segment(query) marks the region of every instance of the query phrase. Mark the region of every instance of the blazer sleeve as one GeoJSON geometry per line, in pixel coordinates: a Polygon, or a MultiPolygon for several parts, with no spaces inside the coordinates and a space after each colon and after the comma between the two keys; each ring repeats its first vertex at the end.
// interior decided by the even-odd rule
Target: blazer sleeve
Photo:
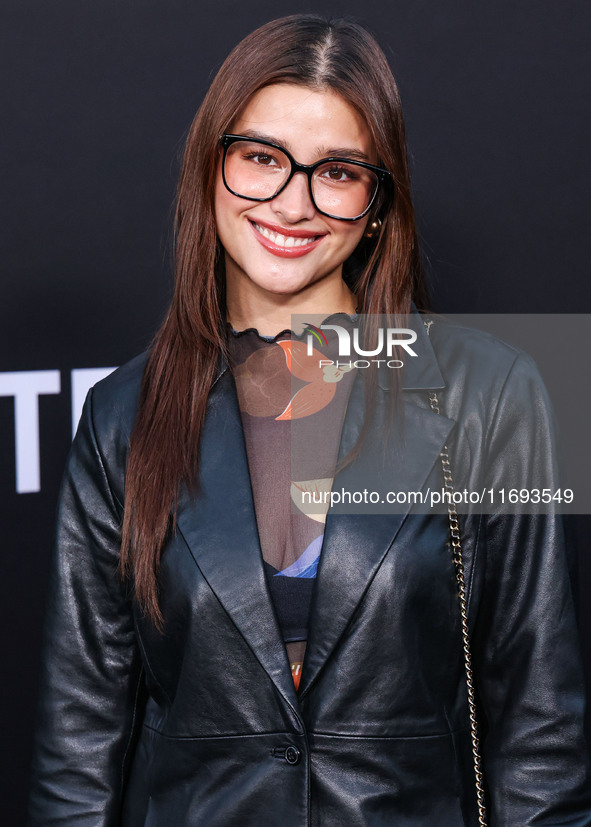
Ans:
{"type": "Polygon", "coordinates": [[[135,726],[140,716],[143,675],[128,590],[121,582],[116,571],[120,547],[120,506],[113,497],[93,425],[92,390],[88,395],[64,475],[59,502],[55,550],[52,563],[45,622],[39,699],[28,810],[28,827],[48,827],[52,825],[84,827],[115,827],[118,823],[126,770],[131,754],[135,726]]]}
{"type": "MultiPolygon", "coordinates": [[[[484,585],[473,638],[475,674],[484,717],[483,767],[489,798],[490,827],[562,826],[579,827],[591,825],[591,787],[588,750],[583,733],[585,694],[563,519],[558,513],[538,514],[493,514],[482,518],[486,552],[484,585]]],[[[500,397],[487,438],[490,462],[486,487],[559,487],[555,468],[556,448],[549,400],[534,363],[524,354],[515,360],[500,397]]]]}

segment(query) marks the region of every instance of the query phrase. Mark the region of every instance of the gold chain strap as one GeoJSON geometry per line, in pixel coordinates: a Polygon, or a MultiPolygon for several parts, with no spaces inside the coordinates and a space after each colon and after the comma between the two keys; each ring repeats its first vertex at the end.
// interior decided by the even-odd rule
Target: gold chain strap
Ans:
{"type": "MultiPolygon", "coordinates": [[[[478,810],[478,824],[482,827],[487,827],[487,822],[482,765],[480,751],[471,651],[468,622],[468,613],[465,578],[459,521],[453,498],[454,486],[448,448],[445,444],[440,454],[445,489],[448,494],[448,512],[452,557],[455,568],[460,606],[464,661],[468,699],[473,761],[478,810]]],[[[430,407],[436,414],[440,414],[439,401],[436,392],[430,392],[429,397],[430,407]]],[[[429,337],[432,320],[424,323],[429,337]]]]}

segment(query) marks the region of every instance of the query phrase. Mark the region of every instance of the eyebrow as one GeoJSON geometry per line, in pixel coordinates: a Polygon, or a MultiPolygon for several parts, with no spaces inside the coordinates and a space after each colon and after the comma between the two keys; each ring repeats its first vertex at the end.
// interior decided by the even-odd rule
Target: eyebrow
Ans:
{"type": "MultiPolygon", "coordinates": [[[[317,149],[318,160],[328,157],[333,157],[346,158],[371,163],[371,160],[367,154],[358,149],[350,147],[333,147],[319,146],[317,149]]],[[[268,141],[283,147],[293,154],[293,150],[288,142],[278,140],[274,137],[254,130],[244,130],[241,134],[247,137],[257,140],[268,141]]]]}

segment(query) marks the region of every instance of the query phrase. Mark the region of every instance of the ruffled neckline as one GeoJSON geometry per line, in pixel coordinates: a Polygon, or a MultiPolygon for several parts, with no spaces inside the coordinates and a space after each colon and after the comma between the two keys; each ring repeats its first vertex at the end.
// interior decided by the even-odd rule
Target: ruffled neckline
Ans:
{"type": "MultiPolygon", "coordinates": [[[[229,321],[226,324],[226,331],[235,339],[248,335],[253,336],[266,343],[275,343],[281,338],[287,336],[298,339],[302,339],[306,333],[305,329],[299,334],[288,328],[284,329],[273,336],[266,336],[262,334],[254,327],[250,327],[239,331],[232,327],[229,321]]],[[[341,311],[330,314],[321,321],[320,324],[326,324],[332,321],[340,318],[345,319],[352,323],[356,322],[359,317],[358,309],[355,313],[351,314],[341,311]]]]}

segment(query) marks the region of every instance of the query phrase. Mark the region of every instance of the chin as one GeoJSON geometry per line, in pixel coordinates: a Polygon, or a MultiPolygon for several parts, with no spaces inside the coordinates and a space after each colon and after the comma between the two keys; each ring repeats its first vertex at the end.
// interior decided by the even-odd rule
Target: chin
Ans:
{"type": "Polygon", "coordinates": [[[279,279],[275,280],[271,280],[258,283],[258,286],[270,293],[281,295],[294,295],[299,293],[315,283],[312,281],[307,281],[283,279],[279,279]]]}
{"type": "Polygon", "coordinates": [[[291,294],[295,294],[308,287],[321,279],[306,276],[283,272],[270,273],[261,277],[260,273],[254,278],[249,277],[250,281],[260,289],[273,293],[285,295],[291,294]]]}

